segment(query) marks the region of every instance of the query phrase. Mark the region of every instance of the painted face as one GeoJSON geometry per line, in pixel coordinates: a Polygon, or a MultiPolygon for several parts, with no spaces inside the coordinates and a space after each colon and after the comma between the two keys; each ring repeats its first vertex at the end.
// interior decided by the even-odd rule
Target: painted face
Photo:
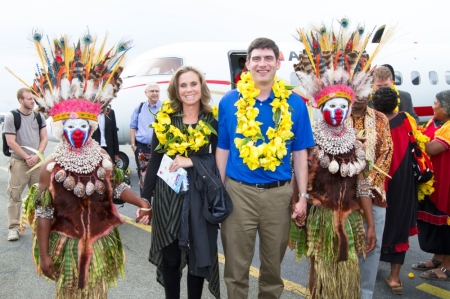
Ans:
{"type": "Polygon", "coordinates": [[[346,118],[348,114],[349,108],[349,103],[346,99],[342,98],[336,98],[331,100],[330,100],[324,104],[322,111],[325,121],[329,124],[333,126],[337,126],[341,125],[346,118]]]}
{"type": "Polygon", "coordinates": [[[89,136],[89,132],[90,128],[88,120],[78,119],[68,119],[64,124],[64,135],[67,141],[75,148],[79,148],[83,146],[87,140],[89,136]]]}

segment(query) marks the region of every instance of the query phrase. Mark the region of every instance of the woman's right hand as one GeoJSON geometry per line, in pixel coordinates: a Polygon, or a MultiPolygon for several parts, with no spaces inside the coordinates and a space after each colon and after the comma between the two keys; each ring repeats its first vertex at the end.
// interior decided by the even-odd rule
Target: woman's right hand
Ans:
{"type": "Polygon", "coordinates": [[[55,280],[55,278],[57,274],[57,272],[53,265],[53,259],[47,254],[45,255],[40,255],[40,268],[44,275],[49,278],[53,280],[55,280]]]}
{"type": "Polygon", "coordinates": [[[145,225],[150,225],[150,223],[152,216],[152,210],[148,211],[146,211],[140,210],[142,209],[138,207],[136,211],[136,221],[137,223],[141,223],[145,225]]]}

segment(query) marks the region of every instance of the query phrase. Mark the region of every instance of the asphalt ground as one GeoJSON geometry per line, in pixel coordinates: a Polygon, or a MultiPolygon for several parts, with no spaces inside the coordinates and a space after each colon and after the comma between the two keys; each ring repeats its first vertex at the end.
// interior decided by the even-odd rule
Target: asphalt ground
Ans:
{"type": "MultiPolygon", "coordinates": [[[[0,211],[0,222],[2,226],[0,230],[0,299],[43,299],[54,297],[54,284],[43,277],[39,277],[34,266],[31,251],[33,239],[29,227],[17,242],[7,242],[7,206],[8,200],[6,193],[8,178],[8,164],[9,158],[2,155],[0,159],[0,211]]],[[[125,279],[119,278],[117,287],[112,287],[109,292],[109,298],[115,299],[124,298],[164,298],[164,290],[156,281],[156,267],[148,262],[148,252],[150,245],[151,226],[136,225],[134,221],[135,207],[127,204],[117,210],[127,222],[119,228],[123,242],[126,255],[125,274],[125,279]]],[[[411,270],[411,264],[429,259],[431,255],[421,251],[416,237],[411,237],[410,242],[411,249],[407,252],[405,263],[401,271],[401,277],[403,285],[403,294],[401,298],[450,298],[450,281],[431,281],[420,278],[420,271],[411,270]],[[408,278],[408,273],[413,273],[415,278],[408,278]]],[[[292,252],[287,248],[285,258],[282,264],[282,274],[285,284],[285,289],[282,294],[281,299],[303,298],[306,291],[305,287],[307,283],[309,264],[305,259],[297,263],[292,252]]],[[[374,298],[399,298],[398,294],[394,296],[384,280],[389,274],[390,265],[381,261],[375,288],[374,298]]],[[[250,273],[249,298],[257,298],[259,267],[258,245],[257,243],[250,273]]],[[[130,147],[123,145],[120,149],[130,157],[130,162],[132,189],[138,193],[137,176],[133,155],[130,147]]],[[[221,297],[227,299],[225,285],[222,278],[224,259],[220,238],[218,239],[221,280],[221,297]]],[[[182,293],[181,298],[187,298],[186,283],[186,268],[182,280],[182,293]]],[[[49,142],[45,155],[51,154],[56,143],[49,142]]],[[[213,298],[209,292],[206,282],[202,298],[213,298]]]]}

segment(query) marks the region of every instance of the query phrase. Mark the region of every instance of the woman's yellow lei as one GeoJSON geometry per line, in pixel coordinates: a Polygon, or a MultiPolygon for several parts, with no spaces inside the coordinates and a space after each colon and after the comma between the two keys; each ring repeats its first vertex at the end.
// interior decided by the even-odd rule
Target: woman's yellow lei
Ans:
{"type": "Polygon", "coordinates": [[[291,131],[292,125],[290,107],[287,101],[291,93],[287,88],[284,81],[275,77],[272,89],[276,98],[271,103],[275,128],[269,127],[266,133],[269,140],[268,144],[264,142],[257,146],[255,145],[259,139],[264,141],[265,139],[260,130],[261,122],[255,121],[260,111],[255,106],[256,102],[255,98],[260,94],[260,90],[254,87],[251,72],[241,74],[241,79],[237,85],[237,89],[241,95],[240,99],[235,103],[237,110],[236,114],[238,123],[236,133],[242,134],[245,138],[235,138],[234,143],[240,154],[240,158],[243,158],[243,162],[252,170],[262,167],[265,170],[275,171],[276,167],[280,165],[283,158],[287,155],[286,141],[292,139],[294,135],[291,131]]]}
{"type": "MultiPolygon", "coordinates": [[[[217,133],[210,124],[200,119],[195,129],[190,126],[186,126],[181,130],[173,125],[171,123],[170,114],[176,113],[173,109],[169,100],[165,100],[157,114],[155,121],[151,124],[159,141],[159,145],[154,150],[160,152],[165,153],[169,156],[174,156],[178,154],[188,156],[188,151],[198,151],[203,146],[209,142],[209,135],[213,134],[217,135],[217,133]]],[[[212,113],[216,119],[218,112],[217,107],[213,107],[212,113]]],[[[181,117],[184,115],[180,113],[181,114],[175,116],[181,117]]]]}
{"type": "MultiPolygon", "coordinates": [[[[417,125],[415,126],[412,125],[413,133],[416,140],[417,145],[419,146],[423,153],[424,154],[426,154],[425,147],[426,142],[430,142],[430,138],[426,135],[424,133],[424,128],[417,125]]],[[[434,180],[434,175],[430,180],[424,183],[422,183],[418,184],[418,200],[420,201],[424,200],[425,196],[427,195],[431,195],[435,190],[433,186],[434,180]]],[[[415,119],[411,117],[407,112],[406,114],[411,124],[416,124],[415,119]]]]}

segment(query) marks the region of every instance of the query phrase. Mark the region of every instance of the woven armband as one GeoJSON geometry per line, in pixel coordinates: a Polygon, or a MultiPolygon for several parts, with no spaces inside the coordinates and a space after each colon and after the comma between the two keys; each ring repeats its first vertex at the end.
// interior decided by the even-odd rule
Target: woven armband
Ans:
{"type": "Polygon", "coordinates": [[[117,198],[121,198],[121,195],[124,190],[129,188],[131,187],[127,184],[123,182],[117,186],[114,190],[114,197],[117,198]]]}
{"type": "Polygon", "coordinates": [[[36,209],[36,217],[38,217],[48,219],[53,219],[54,209],[54,208],[47,207],[43,208],[42,206],[38,206],[36,209]]]}

